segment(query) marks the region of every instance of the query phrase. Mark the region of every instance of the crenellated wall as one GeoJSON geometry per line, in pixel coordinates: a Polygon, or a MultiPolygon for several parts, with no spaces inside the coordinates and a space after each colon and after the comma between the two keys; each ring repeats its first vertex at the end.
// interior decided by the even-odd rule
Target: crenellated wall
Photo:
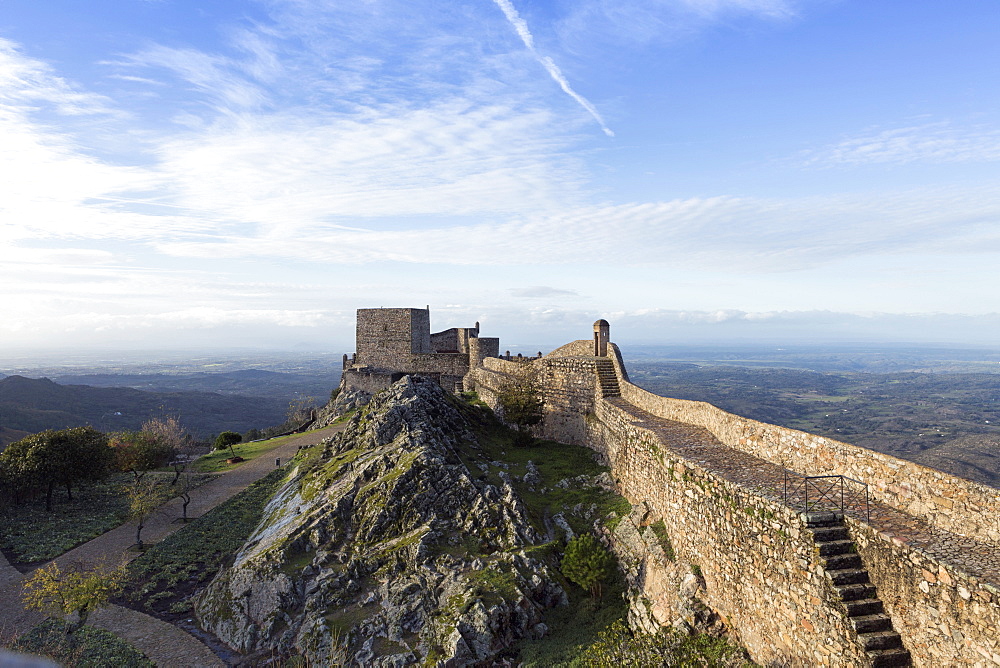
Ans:
{"type": "MultiPolygon", "coordinates": [[[[815,666],[854,666],[871,665],[825,571],[817,545],[801,516],[778,497],[708,464],[698,443],[716,443],[715,451],[766,463],[808,475],[841,474],[869,483],[874,499],[921,524],[957,537],[983,551],[985,562],[1000,563],[1000,491],[846,443],[735,416],[706,403],[660,398],[630,383],[617,347],[611,344],[608,357],[615,367],[621,398],[604,399],[598,379],[593,340],[574,341],[531,363],[486,359],[466,377],[466,385],[493,407],[504,377],[532,364],[545,400],[545,419],[540,432],[547,438],[590,446],[606,458],[623,496],[648,509],[641,520],[625,518],[611,537],[636,586],[643,590],[657,624],[671,624],[690,610],[690,579],[699,572],[698,596],[735,633],[757,662],[768,665],[815,666]],[[674,550],[674,560],[665,562],[664,551],[655,546],[651,526],[659,521],[674,550]],[[652,419],[670,420],[691,438],[657,431],[652,419]]],[[[848,526],[862,560],[916,666],[1000,666],[1000,591],[966,554],[947,560],[921,549],[917,540],[882,532],[870,524],[848,516],[848,526]]]]}

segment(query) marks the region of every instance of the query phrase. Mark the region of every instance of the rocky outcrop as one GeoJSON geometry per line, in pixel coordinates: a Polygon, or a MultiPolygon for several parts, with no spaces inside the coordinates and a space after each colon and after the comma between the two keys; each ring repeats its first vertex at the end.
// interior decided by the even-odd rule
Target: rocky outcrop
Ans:
{"type": "Polygon", "coordinates": [[[491,485],[483,475],[476,437],[460,407],[433,381],[408,376],[374,398],[356,413],[346,430],[321,446],[324,450],[297,471],[266,509],[264,521],[235,559],[199,596],[196,608],[202,626],[243,653],[303,654],[314,665],[400,666],[414,664],[460,666],[490,662],[524,635],[544,633],[541,611],[567,599],[547,565],[531,556],[531,547],[544,541],[529,521],[526,509],[507,479],[491,485]]]}
{"type": "Polygon", "coordinates": [[[317,429],[328,426],[349,412],[367,404],[370,400],[372,395],[366,391],[349,387],[342,381],[336,394],[328,403],[318,410],[312,428],[317,429]]]}

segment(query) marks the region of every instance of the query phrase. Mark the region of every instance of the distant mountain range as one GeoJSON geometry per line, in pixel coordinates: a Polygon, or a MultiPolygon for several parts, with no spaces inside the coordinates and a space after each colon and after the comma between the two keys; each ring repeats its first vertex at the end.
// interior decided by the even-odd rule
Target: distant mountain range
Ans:
{"type": "Polygon", "coordinates": [[[146,391],[161,392],[179,392],[198,391],[282,399],[286,405],[293,397],[314,396],[321,404],[339,382],[339,372],[315,372],[299,373],[279,372],[257,369],[243,369],[223,372],[161,373],[135,373],[131,374],[111,373],[64,374],[50,375],[52,380],[62,385],[85,385],[97,387],[129,387],[146,391]]]}
{"type": "MultiPolygon", "coordinates": [[[[28,433],[86,425],[90,425],[102,431],[137,430],[147,419],[165,416],[177,416],[187,431],[201,439],[225,430],[244,432],[252,428],[264,428],[284,422],[289,403],[287,387],[284,396],[250,396],[201,391],[148,391],[125,387],[96,387],[89,385],[59,384],[47,378],[35,379],[14,375],[0,379],[0,445],[5,445],[28,433]]],[[[235,372],[249,382],[258,374],[267,374],[271,372],[235,372]]]]}

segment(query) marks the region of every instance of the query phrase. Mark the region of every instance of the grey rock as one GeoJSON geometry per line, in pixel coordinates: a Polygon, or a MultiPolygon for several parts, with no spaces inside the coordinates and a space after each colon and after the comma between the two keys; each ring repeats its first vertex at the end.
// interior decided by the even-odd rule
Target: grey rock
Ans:
{"type": "Polygon", "coordinates": [[[202,626],[241,652],[300,653],[313,665],[386,666],[409,665],[433,653],[450,666],[486,664],[521,638],[536,633],[544,608],[565,603],[568,598],[545,563],[524,556],[522,549],[545,541],[533,528],[504,464],[490,464],[502,472],[499,487],[478,481],[482,465],[467,469],[457,449],[474,447],[475,437],[465,419],[434,381],[409,376],[371,399],[363,417],[356,413],[344,431],[324,444],[320,461],[288,482],[264,510],[265,521],[236,556],[233,565],[219,573],[197,599],[196,610],[202,626]],[[300,567],[304,555],[314,556],[310,567],[300,567]]]}

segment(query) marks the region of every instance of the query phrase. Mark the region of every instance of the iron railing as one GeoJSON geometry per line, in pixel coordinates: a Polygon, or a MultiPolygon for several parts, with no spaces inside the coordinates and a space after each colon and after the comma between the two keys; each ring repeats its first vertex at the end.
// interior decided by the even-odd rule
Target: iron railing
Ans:
{"type": "Polygon", "coordinates": [[[866,520],[870,523],[870,497],[868,484],[843,475],[808,476],[785,470],[783,498],[785,504],[807,513],[821,511],[844,513],[850,511],[862,512],[866,520]]]}

